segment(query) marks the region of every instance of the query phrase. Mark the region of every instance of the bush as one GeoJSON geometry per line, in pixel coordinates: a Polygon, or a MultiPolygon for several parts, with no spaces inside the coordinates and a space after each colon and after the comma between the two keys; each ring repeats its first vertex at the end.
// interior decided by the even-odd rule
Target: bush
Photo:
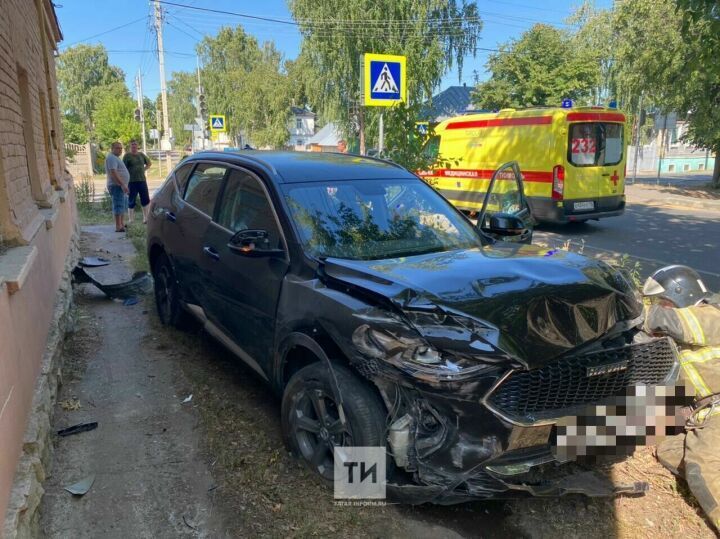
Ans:
{"type": "Polygon", "coordinates": [[[76,202],[79,209],[89,209],[91,204],[95,201],[95,187],[92,176],[83,173],[76,187],[76,202]]]}

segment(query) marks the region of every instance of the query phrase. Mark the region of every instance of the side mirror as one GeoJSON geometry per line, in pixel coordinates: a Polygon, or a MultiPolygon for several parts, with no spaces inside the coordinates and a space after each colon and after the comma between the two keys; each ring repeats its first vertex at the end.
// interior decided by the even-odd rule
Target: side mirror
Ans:
{"type": "Polygon", "coordinates": [[[279,258],[284,256],[284,250],[270,247],[269,235],[267,231],[259,229],[245,229],[237,232],[230,240],[227,247],[233,252],[240,255],[252,257],[275,257],[279,258]]]}
{"type": "Polygon", "coordinates": [[[504,213],[497,213],[488,217],[485,224],[481,225],[482,231],[498,240],[522,243],[529,243],[532,236],[532,231],[520,215],[504,213]]]}

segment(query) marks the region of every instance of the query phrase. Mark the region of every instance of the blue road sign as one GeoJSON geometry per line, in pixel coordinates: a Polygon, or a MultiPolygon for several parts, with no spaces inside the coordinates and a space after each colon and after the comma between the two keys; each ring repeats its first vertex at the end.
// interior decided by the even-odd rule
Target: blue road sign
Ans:
{"type": "Polygon", "coordinates": [[[406,84],[406,60],[404,56],[368,53],[364,55],[363,85],[364,101],[366,106],[391,106],[405,102],[407,93],[406,84]]]}

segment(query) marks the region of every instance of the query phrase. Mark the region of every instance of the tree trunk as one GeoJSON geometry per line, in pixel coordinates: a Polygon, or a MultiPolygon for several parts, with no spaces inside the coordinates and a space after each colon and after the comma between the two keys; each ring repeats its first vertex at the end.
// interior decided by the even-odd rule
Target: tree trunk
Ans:
{"type": "Polygon", "coordinates": [[[713,188],[720,188],[720,151],[717,149],[715,149],[715,157],[713,175],[711,184],[713,188]]]}

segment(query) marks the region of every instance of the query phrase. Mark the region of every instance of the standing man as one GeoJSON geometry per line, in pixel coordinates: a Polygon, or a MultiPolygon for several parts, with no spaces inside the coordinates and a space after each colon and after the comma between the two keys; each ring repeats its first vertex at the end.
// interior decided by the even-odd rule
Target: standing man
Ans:
{"type": "Polygon", "coordinates": [[[127,210],[128,199],[127,199],[129,176],[128,170],[123,162],[120,158],[122,151],[122,144],[116,141],[111,144],[111,152],[106,156],[105,164],[107,179],[107,187],[112,199],[112,209],[115,221],[116,232],[122,232],[126,231],[124,221],[124,217],[127,210]]]}
{"type": "Polygon", "coordinates": [[[346,140],[342,139],[338,141],[337,146],[337,151],[340,153],[347,153],[348,150],[346,140]]]}
{"type": "Polygon", "coordinates": [[[138,143],[133,139],[130,143],[130,151],[123,156],[123,162],[127,168],[130,176],[129,183],[128,223],[132,223],[134,218],[134,211],[137,197],[139,194],[143,215],[143,224],[147,222],[148,205],[150,200],[145,171],[151,167],[151,161],[146,155],[138,150],[138,143]]]}

